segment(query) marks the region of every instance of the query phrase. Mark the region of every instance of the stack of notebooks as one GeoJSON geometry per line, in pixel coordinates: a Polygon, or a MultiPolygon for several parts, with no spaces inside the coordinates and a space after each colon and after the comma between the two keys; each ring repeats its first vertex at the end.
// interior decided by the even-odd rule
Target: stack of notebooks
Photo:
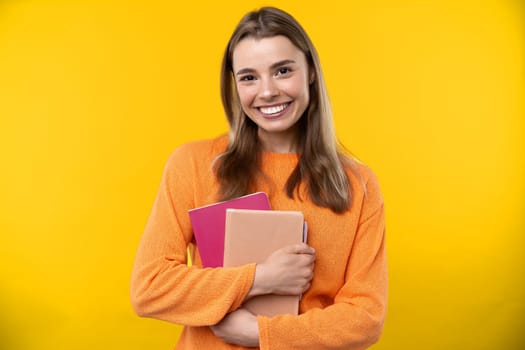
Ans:
{"type": "MultiPolygon", "coordinates": [[[[190,219],[203,267],[231,267],[262,262],[275,251],[285,246],[306,241],[307,227],[302,213],[298,211],[291,211],[271,210],[267,195],[261,191],[246,196],[193,209],[189,211],[190,219]]],[[[246,309],[257,315],[273,316],[280,314],[288,314],[297,315],[300,296],[286,296],[269,294],[254,297],[248,300],[244,305],[246,309]]]]}

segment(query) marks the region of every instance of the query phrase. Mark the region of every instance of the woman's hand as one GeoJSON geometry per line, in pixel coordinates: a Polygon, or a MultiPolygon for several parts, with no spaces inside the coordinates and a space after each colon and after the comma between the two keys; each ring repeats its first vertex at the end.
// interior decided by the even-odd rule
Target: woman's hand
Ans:
{"type": "Polygon", "coordinates": [[[247,296],[247,299],[254,296],[264,294],[299,295],[306,291],[310,286],[311,279],[313,278],[313,270],[315,258],[315,250],[311,247],[304,243],[291,245],[278,250],[268,257],[264,262],[257,264],[254,282],[247,296]]]}
{"type": "Polygon", "coordinates": [[[225,318],[215,325],[210,327],[214,334],[222,339],[225,343],[235,344],[246,347],[257,347],[259,344],[259,336],[258,325],[256,316],[246,310],[241,308],[226,315],[225,318]]]}
{"type": "MultiPolygon", "coordinates": [[[[266,294],[295,295],[300,295],[310,287],[310,283],[313,276],[313,270],[315,258],[315,250],[306,244],[302,243],[285,247],[276,251],[265,260],[264,262],[257,264],[254,282],[248,294],[246,299],[257,295],[266,294]]],[[[258,325],[256,316],[244,309],[241,308],[226,315],[222,321],[215,325],[210,327],[214,334],[227,343],[235,344],[247,347],[257,347],[259,344],[259,336],[258,325]]]]}

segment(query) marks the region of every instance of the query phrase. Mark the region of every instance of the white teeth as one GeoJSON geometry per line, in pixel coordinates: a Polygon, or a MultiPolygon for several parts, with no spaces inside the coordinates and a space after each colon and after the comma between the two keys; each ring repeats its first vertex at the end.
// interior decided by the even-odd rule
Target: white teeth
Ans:
{"type": "Polygon", "coordinates": [[[277,106],[267,107],[261,107],[259,108],[262,113],[269,115],[278,113],[285,109],[287,107],[288,103],[277,106]]]}

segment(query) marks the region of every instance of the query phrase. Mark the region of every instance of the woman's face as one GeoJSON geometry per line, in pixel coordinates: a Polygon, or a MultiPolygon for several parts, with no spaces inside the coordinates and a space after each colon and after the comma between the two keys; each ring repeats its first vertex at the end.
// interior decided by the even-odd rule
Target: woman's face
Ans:
{"type": "Polygon", "coordinates": [[[242,108],[249,118],[258,125],[258,133],[264,148],[282,148],[276,151],[289,152],[293,150],[297,135],[297,121],[301,118],[309,103],[309,71],[305,56],[286,36],[275,36],[267,38],[257,39],[251,37],[245,38],[238,43],[233,52],[233,69],[238,93],[242,108]]]}

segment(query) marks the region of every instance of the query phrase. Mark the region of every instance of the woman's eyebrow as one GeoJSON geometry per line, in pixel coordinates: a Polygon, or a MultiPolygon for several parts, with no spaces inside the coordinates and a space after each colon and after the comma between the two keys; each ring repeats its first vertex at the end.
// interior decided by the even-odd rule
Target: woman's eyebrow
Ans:
{"type": "Polygon", "coordinates": [[[237,71],[236,75],[240,75],[250,73],[254,73],[255,71],[255,69],[249,68],[244,68],[242,69],[238,71],[237,71]]]}
{"type": "Polygon", "coordinates": [[[270,66],[273,70],[274,69],[281,66],[289,64],[294,64],[295,62],[295,61],[290,59],[286,59],[275,63],[270,66]]]}
{"type": "MultiPolygon", "coordinates": [[[[274,63],[269,67],[272,69],[274,69],[281,66],[289,64],[292,64],[297,63],[293,60],[289,59],[285,59],[274,63]]],[[[244,74],[253,73],[255,72],[255,69],[251,68],[244,68],[237,71],[236,75],[240,75],[244,74]]]]}

